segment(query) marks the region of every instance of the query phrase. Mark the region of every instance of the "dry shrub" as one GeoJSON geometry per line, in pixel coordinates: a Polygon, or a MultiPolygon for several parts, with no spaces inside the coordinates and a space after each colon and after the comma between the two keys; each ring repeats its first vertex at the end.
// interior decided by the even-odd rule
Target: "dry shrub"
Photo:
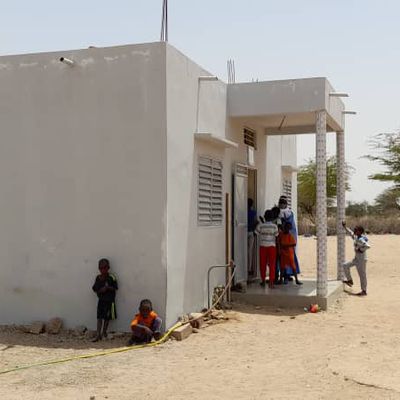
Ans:
{"type": "MultiPolygon", "coordinates": [[[[351,228],[357,225],[363,226],[367,233],[374,234],[400,234],[400,217],[396,215],[388,216],[371,215],[358,218],[352,217],[346,218],[347,226],[351,228]]],[[[299,235],[316,235],[316,227],[307,217],[299,217],[298,226],[299,235]]],[[[336,217],[328,217],[327,226],[328,235],[336,235],[336,217]]]]}

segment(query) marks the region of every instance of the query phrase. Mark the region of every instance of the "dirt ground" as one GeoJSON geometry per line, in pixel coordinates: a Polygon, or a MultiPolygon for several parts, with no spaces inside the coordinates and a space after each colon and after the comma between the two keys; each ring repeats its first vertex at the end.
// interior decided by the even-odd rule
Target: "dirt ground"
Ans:
{"type": "MultiPolygon", "coordinates": [[[[400,236],[370,236],[372,247],[369,253],[368,275],[370,291],[365,299],[348,294],[330,311],[310,315],[301,310],[284,310],[236,305],[229,321],[204,329],[182,342],[170,341],[161,346],[125,352],[108,356],[34,368],[0,375],[0,399],[187,399],[400,399],[400,321],[398,317],[400,306],[400,276],[397,257],[400,246],[400,236]]],[[[11,332],[0,332],[0,370],[36,362],[95,352],[103,348],[115,347],[124,343],[122,338],[96,345],[82,340],[40,336],[11,332]]],[[[312,238],[301,238],[299,253],[304,276],[315,276],[315,251],[316,241],[312,238]]],[[[329,258],[330,276],[335,277],[335,238],[329,238],[329,258]]],[[[352,254],[350,239],[348,245],[348,257],[352,254]]]]}

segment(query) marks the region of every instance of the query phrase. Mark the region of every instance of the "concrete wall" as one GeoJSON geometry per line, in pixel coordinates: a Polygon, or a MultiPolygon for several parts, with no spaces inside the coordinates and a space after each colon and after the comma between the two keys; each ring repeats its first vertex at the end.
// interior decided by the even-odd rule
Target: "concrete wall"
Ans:
{"type": "MultiPolygon", "coordinates": [[[[227,94],[227,85],[219,81],[199,81],[198,76],[211,75],[171,46],[167,46],[167,111],[168,197],[168,272],[167,295],[167,326],[172,325],[181,314],[188,312],[198,310],[207,305],[207,271],[210,266],[225,263],[225,220],[218,226],[199,226],[197,222],[197,202],[198,156],[206,156],[221,160],[223,164],[224,192],[232,193],[232,176],[236,162],[247,164],[247,148],[243,141],[243,128],[246,126],[257,131],[257,149],[255,153],[255,161],[258,174],[258,212],[263,214],[270,198],[276,203],[281,193],[282,182],[281,175],[283,161],[296,166],[295,138],[291,137],[284,138],[278,137],[276,143],[268,143],[265,134],[265,127],[257,123],[245,123],[239,119],[226,118],[227,94]],[[194,139],[194,132],[209,133],[239,143],[238,149],[226,149],[194,139]],[[271,167],[279,168],[279,183],[274,183],[275,174],[271,167]]],[[[225,278],[224,271],[212,272],[211,287],[224,283],[225,278]]]]}
{"type": "Polygon", "coordinates": [[[296,168],[297,165],[296,136],[291,135],[279,136],[271,135],[273,136],[266,136],[266,159],[267,161],[265,186],[266,184],[266,195],[265,204],[266,208],[271,208],[278,203],[279,197],[282,193],[282,183],[284,178],[291,178],[292,184],[292,208],[297,215],[297,172],[290,173],[283,170],[281,166],[289,166],[296,168]]]}
{"type": "Polygon", "coordinates": [[[131,316],[135,313],[140,299],[146,297],[152,298],[157,311],[165,316],[166,280],[166,161],[165,44],[151,44],[7,57],[0,57],[0,220],[0,323],[25,323],[57,316],[62,317],[68,326],[83,324],[93,328],[96,322],[96,297],[91,288],[97,269],[97,260],[102,257],[110,258],[113,270],[119,279],[120,289],[117,296],[119,318],[112,328],[128,329],[131,316]],[[59,56],[69,57],[77,63],[72,68],[59,62],[59,56]]]}
{"type": "MultiPolygon", "coordinates": [[[[216,134],[223,137],[225,128],[226,86],[220,82],[201,82],[200,94],[198,76],[211,75],[172,47],[167,46],[167,123],[168,141],[167,145],[168,159],[168,270],[167,299],[167,326],[172,325],[180,315],[186,312],[198,310],[207,305],[207,288],[206,281],[208,267],[214,264],[224,262],[225,246],[224,224],[216,227],[205,227],[197,225],[197,191],[198,155],[207,155],[222,159],[225,151],[193,139],[196,131],[216,134]]],[[[212,284],[223,283],[223,274],[217,274],[212,284]]]]}
{"type": "MultiPolygon", "coordinates": [[[[60,315],[68,325],[84,324],[94,328],[96,299],[90,288],[97,271],[97,259],[108,256],[120,283],[117,301],[119,318],[113,328],[125,330],[141,298],[149,297],[170,327],[182,313],[200,309],[207,305],[207,271],[210,266],[225,263],[225,219],[220,226],[204,227],[197,224],[198,156],[211,156],[223,162],[224,192],[232,193],[232,176],[235,162],[247,163],[247,149],[243,142],[243,127],[256,129],[258,146],[255,155],[258,178],[258,213],[275,204],[281,192],[282,164],[295,165],[295,142],[293,138],[265,137],[265,126],[255,120],[249,123],[226,117],[227,86],[221,81],[199,81],[197,77],[210,74],[168,44],[150,44],[0,58],[0,115],[2,122],[0,134],[0,210],[3,226],[0,230],[0,323],[23,323],[60,315]],[[194,139],[194,132],[210,133],[239,143],[239,149],[228,149],[194,139]],[[76,62],[72,68],[58,62],[60,56],[71,58],[76,62]]],[[[212,286],[224,283],[224,271],[213,272],[212,286]]]]}
{"type": "Polygon", "coordinates": [[[228,112],[230,116],[235,117],[289,114],[294,113],[302,113],[319,110],[325,108],[325,88],[326,78],[308,78],[304,79],[283,80],[247,83],[241,83],[229,85],[228,94],[228,112]]]}
{"type": "Polygon", "coordinates": [[[345,118],[343,114],[345,107],[343,102],[341,98],[329,96],[329,94],[336,91],[331,84],[327,78],[325,81],[325,108],[328,113],[328,120],[327,122],[331,125],[333,129],[337,131],[344,130],[345,126],[345,118]]]}

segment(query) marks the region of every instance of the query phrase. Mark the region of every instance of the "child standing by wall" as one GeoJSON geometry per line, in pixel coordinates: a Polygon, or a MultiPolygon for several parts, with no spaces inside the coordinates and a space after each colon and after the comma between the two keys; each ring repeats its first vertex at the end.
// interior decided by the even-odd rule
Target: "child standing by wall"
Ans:
{"type": "Polygon", "coordinates": [[[116,309],[115,304],[116,290],[118,290],[118,286],[117,281],[114,275],[109,273],[110,265],[108,259],[100,259],[98,266],[100,273],[96,278],[95,282],[92,288],[98,297],[97,314],[97,335],[93,342],[95,342],[107,337],[107,331],[110,320],[116,319],[116,309]]]}
{"type": "Polygon", "coordinates": [[[278,235],[278,226],[273,222],[274,216],[271,210],[267,210],[264,215],[265,222],[258,224],[256,228],[256,232],[259,236],[260,242],[260,264],[261,286],[265,287],[266,274],[266,270],[267,264],[269,267],[269,287],[272,288],[274,287],[275,274],[276,270],[276,239],[278,235]]]}
{"type": "Polygon", "coordinates": [[[343,265],[345,276],[346,274],[346,281],[343,282],[352,288],[353,282],[350,270],[352,266],[356,267],[360,279],[361,291],[356,295],[361,296],[367,296],[367,283],[366,268],[367,258],[366,251],[371,247],[368,243],[368,239],[364,233],[364,228],[361,226],[356,226],[353,231],[347,227],[345,221],[342,224],[346,231],[352,238],[354,242],[354,247],[355,255],[352,261],[348,262],[343,265]]]}
{"type": "Polygon", "coordinates": [[[303,284],[298,279],[295,262],[295,253],[296,241],[294,237],[290,232],[292,227],[290,223],[286,222],[283,226],[283,230],[279,233],[279,237],[278,241],[279,245],[280,261],[280,282],[282,283],[284,277],[284,283],[287,283],[287,269],[292,271],[297,285],[303,284]]]}
{"type": "Polygon", "coordinates": [[[131,323],[132,336],[127,345],[146,343],[150,343],[153,337],[158,341],[161,337],[161,329],[162,321],[160,317],[153,310],[152,303],[149,299],[145,299],[140,302],[139,311],[135,316],[131,323]]]}

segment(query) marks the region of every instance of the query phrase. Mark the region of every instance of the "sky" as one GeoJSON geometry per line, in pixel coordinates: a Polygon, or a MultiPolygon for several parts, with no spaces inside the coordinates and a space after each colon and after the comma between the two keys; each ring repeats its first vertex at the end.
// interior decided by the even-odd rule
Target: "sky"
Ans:
{"type": "MultiPolygon", "coordinates": [[[[346,155],[348,163],[355,169],[351,179],[351,190],[346,197],[352,201],[372,201],[388,185],[369,180],[367,176],[381,168],[362,157],[370,152],[368,141],[372,136],[382,132],[393,132],[400,128],[399,96],[400,90],[400,0],[395,0],[201,0],[169,0],[169,42],[212,73],[227,81],[226,59],[235,59],[237,81],[266,80],[326,76],[337,90],[349,93],[350,97],[345,100],[347,110],[357,111],[357,116],[346,116],[346,155]]],[[[65,1],[43,0],[15,0],[2,3],[0,17],[0,55],[83,48],[156,41],[160,38],[162,0],[71,0],[65,1]]],[[[298,136],[298,165],[314,155],[314,135],[298,136]]],[[[335,154],[335,134],[328,135],[328,154],[335,154]]]]}

